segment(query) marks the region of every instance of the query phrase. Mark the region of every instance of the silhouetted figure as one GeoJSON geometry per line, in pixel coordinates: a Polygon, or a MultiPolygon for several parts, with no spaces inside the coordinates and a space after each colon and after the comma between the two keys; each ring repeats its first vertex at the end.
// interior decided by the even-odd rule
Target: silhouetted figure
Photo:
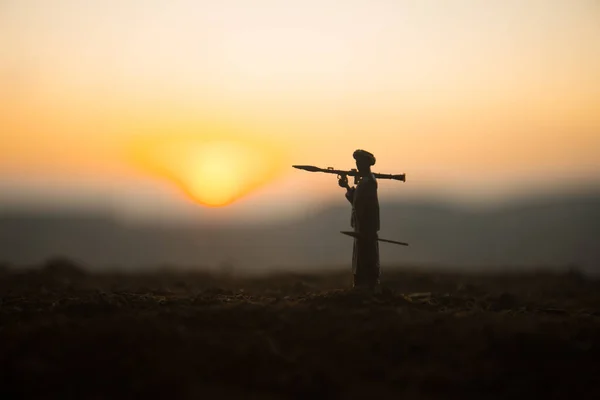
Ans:
{"type": "Polygon", "coordinates": [[[339,180],[339,185],[347,189],[346,197],[352,205],[351,225],[358,235],[354,242],[352,264],[354,282],[353,287],[358,288],[364,287],[373,289],[379,286],[380,268],[377,234],[380,228],[379,205],[377,191],[378,185],[370,167],[375,164],[374,154],[358,149],[353,154],[359,174],[357,187],[349,187],[347,177],[343,175],[339,180]]]}

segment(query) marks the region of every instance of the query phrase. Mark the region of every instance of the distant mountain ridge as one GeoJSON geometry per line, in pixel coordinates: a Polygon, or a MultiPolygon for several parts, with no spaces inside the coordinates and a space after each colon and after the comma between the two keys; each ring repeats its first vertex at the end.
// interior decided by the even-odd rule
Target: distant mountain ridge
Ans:
{"type": "MultiPolygon", "coordinates": [[[[266,225],[219,226],[214,224],[177,225],[143,224],[125,224],[107,215],[97,214],[0,213],[0,261],[19,265],[37,263],[52,256],[63,255],[95,268],[110,266],[138,267],[164,264],[213,268],[225,262],[231,263],[240,269],[266,270],[272,268],[314,268],[349,265],[353,240],[338,233],[349,228],[350,208],[347,203],[328,208],[308,217],[266,225]]],[[[471,209],[433,201],[381,203],[382,237],[409,242],[408,248],[382,243],[380,247],[382,265],[414,263],[471,267],[506,266],[576,265],[588,271],[600,271],[600,194],[531,198],[488,209],[471,209]]]]}

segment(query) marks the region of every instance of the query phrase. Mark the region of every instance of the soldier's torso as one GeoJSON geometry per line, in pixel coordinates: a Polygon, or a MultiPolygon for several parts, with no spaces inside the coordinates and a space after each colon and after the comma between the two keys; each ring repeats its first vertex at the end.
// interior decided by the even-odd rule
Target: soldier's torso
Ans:
{"type": "Polygon", "coordinates": [[[372,174],[362,178],[357,185],[354,194],[352,204],[352,214],[351,223],[356,231],[378,232],[380,228],[379,209],[377,190],[378,185],[375,178],[372,174]]]}

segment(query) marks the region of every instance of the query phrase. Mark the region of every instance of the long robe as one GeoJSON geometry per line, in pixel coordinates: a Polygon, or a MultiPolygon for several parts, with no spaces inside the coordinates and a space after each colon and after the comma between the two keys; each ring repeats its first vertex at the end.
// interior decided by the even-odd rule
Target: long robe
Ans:
{"type": "Polygon", "coordinates": [[[351,225],[361,238],[355,238],[353,250],[352,267],[356,286],[371,286],[379,284],[380,268],[378,241],[376,240],[377,234],[380,228],[379,207],[377,192],[378,185],[374,176],[370,174],[361,179],[355,188],[348,190],[345,197],[351,202],[352,208],[351,225]]]}

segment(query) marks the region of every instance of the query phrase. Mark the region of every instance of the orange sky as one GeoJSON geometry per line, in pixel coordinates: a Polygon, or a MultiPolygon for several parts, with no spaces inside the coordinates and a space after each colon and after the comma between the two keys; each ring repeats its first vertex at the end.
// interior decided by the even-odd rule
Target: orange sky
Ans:
{"type": "Polygon", "coordinates": [[[291,163],[352,168],[352,150],[363,147],[377,155],[376,172],[407,173],[407,183],[387,182],[380,185],[382,196],[397,197],[433,194],[477,199],[596,181],[600,167],[600,12],[598,2],[496,1],[313,1],[298,2],[225,0],[220,2],[174,1],[158,4],[139,1],[8,1],[0,4],[0,164],[0,200],[39,193],[53,199],[81,194],[82,202],[108,199],[122,208],[156,210],[159,196],[174,208],[187,208],[191,199],[204,204],[232,203],[228,210],[287,209],[323,202],[340,195],[334,178],[292,170],[291,163]]]}

